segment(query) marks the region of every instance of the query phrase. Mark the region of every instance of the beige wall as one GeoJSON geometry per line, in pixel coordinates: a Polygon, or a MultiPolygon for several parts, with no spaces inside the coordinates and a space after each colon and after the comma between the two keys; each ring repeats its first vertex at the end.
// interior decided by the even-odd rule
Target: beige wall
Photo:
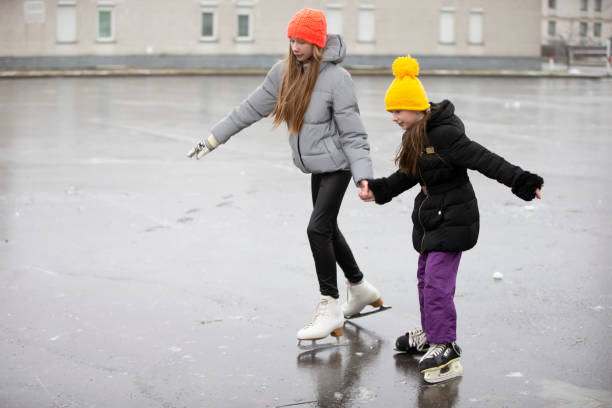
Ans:
{"type": "Polygon", "coordinates": [[[116,42],[100,43],[96,41],[97,0],[77,0],[77,42],[73,44],[57,44],[56,39],[56,18],[57,0],[45,0],[45,22],[25,23],[24,0],[0,0],[0,55],[7,56],[93,55],[191,54],[281,54],[287,51],[286,26],[291,16],[303,6],[327,10],[330,4],[342,4],[343,32],[351,54],[390,55],[409,53],[432,55],[536,56],[540,54],[541,30],[541,5],[533,0],[433,0],[429,1],[379,0],[360,1],[352,0],[312,1],[282,0],[252,0],[253,43],[235,42],[235,11],[239,0],[217,0],[218,29],[216,42],[201,42],[199,37],[200,23],[200,0],[169,1],[165,0],[114,0],[116,42]],[[375,6],[375,43],[361,43],[357,41],[359,6],[365,4],[375,6]],[[439,44],[440,7],[455,7],[455,45],[439,44]],[[483,45],[468,45],[468,17],[470,8],[483,8],[483,45]]]}
{"type": "Polygon", "coordinates": [[[602,0],[602,8],[601,12],[595,12],[595,0],[588,0],[587,11],[585,12],[580,10],[580,0],[556,0],[556,8],[550,9],[548,0],[542,0],[541,6],[542,18],[541,30],[542,40],[542,44],[550,44],[556,41],[563,41],[569,45],[575,46],[580,45],[605,45],[608,38],[612,37],[612,0],[602,0]],[[596,22],[602,23],[602,33],[600,38],[594,37],[593,27],[596,22]],[[556,35],[552,36],[548,35],[548,21],[556,21],[556,35]],[[587,36],[582,38],[579,31],[580,22],[586,22],[588,26],[587,36]]]}

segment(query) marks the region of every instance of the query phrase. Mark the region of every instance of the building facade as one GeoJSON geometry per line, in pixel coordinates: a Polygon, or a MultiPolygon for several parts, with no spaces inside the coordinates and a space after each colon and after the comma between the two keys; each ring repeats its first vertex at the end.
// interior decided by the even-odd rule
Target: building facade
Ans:
{"type": "Polygon", "coordinates": [[[542,21],[541,32],[543,45],[563,44],[572,47],[603,47],[612,36],[612,0],[542,0],[542,21]]]}
{"type": "Polygon", "coordinates": [[[329,1],[265,0],[178,0],[174,1],[160,0],[0,0],[0,69],[73,68],[87,68],[104,66],[222,68],[268,67],[288,50],[286,27],[292,15],[302,7],[318,8],[326,12],[329,33],[340,33],[347,43],[348,55],[345,65],[356,66],[388,67],[395,57],[409,53],[421,58],[424,68],[471,69],[540,69],[541,5],[533,0],[437,0],[425,1],[387,0],[333,0],[329,1]]]}

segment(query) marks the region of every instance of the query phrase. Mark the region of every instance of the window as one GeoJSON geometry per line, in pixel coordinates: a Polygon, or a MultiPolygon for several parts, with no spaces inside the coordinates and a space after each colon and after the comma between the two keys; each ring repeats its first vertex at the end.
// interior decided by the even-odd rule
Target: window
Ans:
{"type": "Polygon", "coordinates": [[[56,22],[56,41],[59,43],[76,43],[76,1],[59,1],[57,5],[56,22]]]}
{"type": "Polygon", "coordinates": [[[484,13],[483,9],[474,8],[470,10],[469,17],[469,44],[483,44],[483,19],[484,13]]]}
{"type": "Polygon", "coordinates": [[[588,0],[581,0],[580,3],[580,10],[583,11],[587,11],[588,9],[588,0]]]}
{"type": "Polygon", "coordinates": [[[445,7],[441,9],[440,18],[440,43],[445,44],[455,44],[454,29],[454,21],[455,7],[445,7]]]}
{"type": "Polygon", "coordinates": [[[253,3],[240,2],[237,4],[236,15],[236,41],[252,41],[252,11],[253,3]]]}
{"type": "Polygon", "coordinates": [[[25,21],[27,24],[36,23],[43,23],[45,20],[45,3],[41,0],[27,0],[23,3],[24,5],[24,11],[25,21]]]}
{"type": "Polygon", "coordinates": [[[595,0],[595,4],[594,8],[596,12],[601,12],[602,10],[602,0],[595,0]]]}
{"type": "Polygon", "coordinates": [[[580,22],[580,28],[579,33],[580,31],[580,37],[586,37],[588,32],[588,24],[585,22],[580,22]]]}
{"type": "Polygon", "coordinates": [[[342,34],[342,5],[336,4],[329,4],[327,8],[326,18],[327,22],[327,29],[328,33],[333,34],[342,34]]]}
{"type": "Polygon", "coordinates": [[[548,21],[548,35],[552,37],[555,36],[556,36],[556,21],[548,21]]]}
{"type": "Polygon", "coordinates": [[[596,22],[598,23],[594,23],[593,30],[594,37],[601,37],[602,29],[602,23],[596,22]]]}
{"type": "Polygon", "coordinates": [[[556,0],[548,0],[548,8],[551,9],[556,9],[556,0]]]}
{"type": "Polygon", "coordinates": [[[217,41],[217,2],[200,2],[200,9],[201,21],[200,40],[202,41],[217,41]]]}
{"type": "Polygon", "coordinates": [[[110,42],[114,41],[115,37],[114,26],[114,2],[100,1],[98,2],[97,21],[97,42],[110,42]]]}
{"type": "Polygon", "coordinates": [[[358,42],[375,42],[375,7],[372,5],[361,5],[359,10],[358,25],[358,42]]]}

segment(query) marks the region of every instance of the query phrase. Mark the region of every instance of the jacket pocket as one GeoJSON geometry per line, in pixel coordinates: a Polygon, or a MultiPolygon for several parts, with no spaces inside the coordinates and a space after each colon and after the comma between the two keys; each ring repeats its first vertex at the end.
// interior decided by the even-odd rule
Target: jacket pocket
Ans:
{"type": "Polygon", "coordinates": [[[328,154],[335,166],[340,167],[344,165],[346,161],[344,157],[344,153],[338,148],[331,137],[325,137],[322,141],[328,154]]]}

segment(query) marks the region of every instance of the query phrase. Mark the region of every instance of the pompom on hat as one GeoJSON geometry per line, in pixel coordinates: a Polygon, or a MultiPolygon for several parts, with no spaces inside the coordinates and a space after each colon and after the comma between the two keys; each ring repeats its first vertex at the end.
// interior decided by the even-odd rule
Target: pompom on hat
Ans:
{"type": "Polygon", "coordinates": [[[289,23],[287,31],[288,38],[294,38],[302,40],[315,45],[321,48],[325,47],[327,36],[327,25],[325,15],[322,10],[303,8],[295,14],[289,23]]]}
{"type": "Polygon", "coordinates": [[[393,73],[395,78],[387,90],[385,97],[386,111],[400,110],[423,111],[427,110],[430,106],[424,87],[417,77],[419,73],[419,65],[417,60],[408,55],[405,57],[400,57],[395,60],[392,66],[393,73]]]}

